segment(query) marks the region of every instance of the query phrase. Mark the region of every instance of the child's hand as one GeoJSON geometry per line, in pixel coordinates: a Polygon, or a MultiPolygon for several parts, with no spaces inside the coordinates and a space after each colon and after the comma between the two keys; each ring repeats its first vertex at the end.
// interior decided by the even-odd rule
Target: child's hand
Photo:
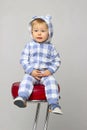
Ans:
{"type": "Polygon", "coordinates": [[[42,77],[45,77],[51,75],[51,72],[49,70],[45,70],[42,74],[42,77]]]}
{"type": "Polygon", "coordinates": [[[31,74],[35,79],[40,80],[42,78],[42,74],[41,71],[37,70],[33,70],[31,74]]]}

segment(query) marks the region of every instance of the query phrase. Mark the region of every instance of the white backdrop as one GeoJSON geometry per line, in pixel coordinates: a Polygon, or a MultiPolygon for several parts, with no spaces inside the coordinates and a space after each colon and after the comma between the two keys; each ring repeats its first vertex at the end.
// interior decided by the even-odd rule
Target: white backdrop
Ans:
{"type": "MultiPolygon", "coordinates": [[[[61,66],[59,70],[55,75],[56,79],[58,80],[61,87],[61,96],[62,98],[60,102],[64,114],[63,116],[50,114],[48,129],[49,130],[87,130],[87,79],[86,81],[87,75],[87,19],[87,0],[42,0],[44,1],[39,0],[35,1],[36,0],[0,0],[0,89],[0,126],[0,130],[31,130],[34,118],[36,104],[31,104],[29,103],[27,108],[23,109],[18,108],[13,105],[13,100],[11,96],[11,86],[13,82],[18,81],[22,79],[24,73],[19,63],[20,54],[26,42],[29,40],[28,23],[31,19],[32,16],[37,15],[44,15],[48,14],[52,15],[53,19],[54,32],[53,43],[56,47],[60,54],[62,62],[61,66]]],[[[38,129],[41,130],[43,126],[45,109],[46,105],[42,104],[40,114],[38,125],[38,129]]]]}

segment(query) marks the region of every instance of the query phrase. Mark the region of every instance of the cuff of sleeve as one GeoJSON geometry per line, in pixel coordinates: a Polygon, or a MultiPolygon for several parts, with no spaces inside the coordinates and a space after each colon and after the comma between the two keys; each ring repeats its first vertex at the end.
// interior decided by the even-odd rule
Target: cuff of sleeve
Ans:
{"type": "Polygon", "coordinates": [[[31,74],[33,70],[33,68],[29,68],[26,72],[26,73],[31,74]]]}
{"type": "Polygon", "coordinates": [[[52,75],[54,73],[53,69],[49,68],[48,69],[51,73],[52,75]]]}

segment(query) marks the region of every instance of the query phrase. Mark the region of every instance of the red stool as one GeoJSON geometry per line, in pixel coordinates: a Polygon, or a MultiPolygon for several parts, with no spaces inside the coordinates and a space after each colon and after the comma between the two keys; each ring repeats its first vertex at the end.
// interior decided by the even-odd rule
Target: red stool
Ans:
{"type": "MultiPolygon", "coordinates": [[[[40,108],[40,103],[42,102],[46,102],[47,101],[46,98],[45,94],[44,85],[40,84],[36,84],[38,85],[34,85],[34,88],[32,93],[28,100],[30,103],[30,101],[33,102],[37,102],[36,114],[35,117],[34,121],[33,130],[36,130],[38,117],[40,108]]],[[[11,91],[12,97],[15,98],[18,96],[18,91],[20,82],[15,82],[12,84],[11,91]]],[[[49,110],[49,106],[47,105],[46,115],[45,120],[44,126],[44,130],[47,130],[48,122],[49,115],[49,111],[47,110],[49,110]]],[[[58,84],[59,93],[60,92],[60,88],[58,84]]]]}

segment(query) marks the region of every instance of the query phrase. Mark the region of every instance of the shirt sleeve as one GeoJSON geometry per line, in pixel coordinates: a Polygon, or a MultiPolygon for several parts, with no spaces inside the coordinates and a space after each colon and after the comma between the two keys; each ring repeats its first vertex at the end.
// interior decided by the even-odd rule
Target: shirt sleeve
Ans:
{"type": "Polygon", "coordinates": [[[48,69],[52,74],[56,72],[60,66],[61,64],[60,56],[58,52],[56,50],[54,46],[53,47],[51,51],[51,63],[48,68],[48,69]]]}
{"type": "Polygon", "coordinates": [[[20,60],[20,64],[21,64],[25,72],[26,73],[30,74],[33,70],[33,68],[29,63],[29,55],[30,57],[29,49],[30,51],[29,43],[27,43],[24,48],[21,54],[20,60]]]}

